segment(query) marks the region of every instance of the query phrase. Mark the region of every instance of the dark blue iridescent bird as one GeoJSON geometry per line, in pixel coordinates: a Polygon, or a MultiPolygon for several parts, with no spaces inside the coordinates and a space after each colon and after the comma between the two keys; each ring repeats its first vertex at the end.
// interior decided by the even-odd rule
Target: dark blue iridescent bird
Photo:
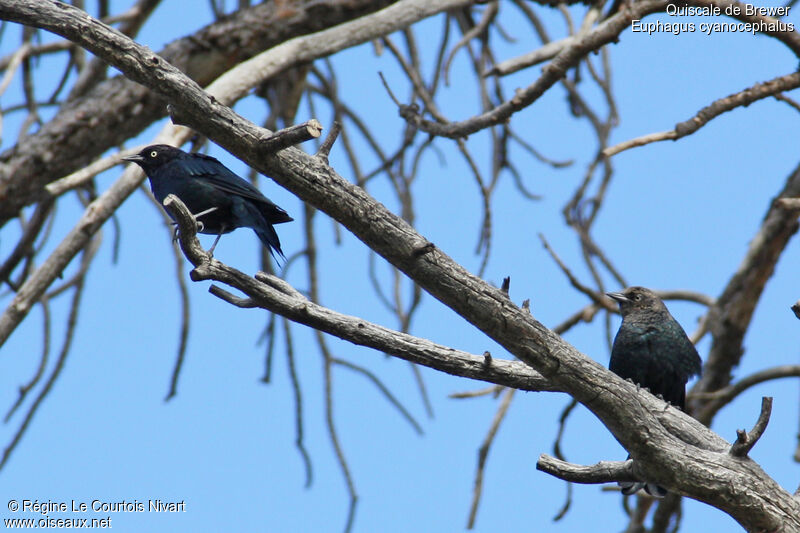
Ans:
{"type": "Polygon", "coordinates": [[[254,186],[234,173],[213,157],[197,153],[187,153],[175,147],[160,144],[148,146],[138,153],[122,159],[138,164],[148,176],[153,194],[160,204],[170,194],[176,195],[195,216],[200,224],[199,233],[218,235],[208,253],[213,253],[221,235],[242,227],[252,228],[274,258],[276,251],[279,256],[284,257],[278,236],[272,225],[294,220],[286,212],[268,199],[254,186]]]}
{"type": "MultiPolygon", "coordinates": [[[[694,346],[679,323],[675,320],[659,297],[651,290],[641,287],[629,287],[622,292],[606,294],[618,303],[623,320],[612,347],[609,369],[620,377],[630,380],[682,410],[685,408],[685,387],[689,378],[701,373],[701,360],[694,346]]],[[[662,497],[667,491],[653,484],[635,483],[621,483],[623,494],[632,494],[642,488],[652,495],[662,497]]]]}

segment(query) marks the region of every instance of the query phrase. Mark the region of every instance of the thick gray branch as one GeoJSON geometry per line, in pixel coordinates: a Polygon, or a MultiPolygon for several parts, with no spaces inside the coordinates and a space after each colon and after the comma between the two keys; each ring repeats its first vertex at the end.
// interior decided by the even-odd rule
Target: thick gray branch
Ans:
{"type": "Polygon", "coordinates": [[[196,227],[194,219],[186,207],[175,196],[169,195],[163,204],[174,215],[179,227],[179,242],[186,256],[196,268],[190,274],[193,281],[212,280],[220,281],[246,294],[249,298],[239,298],[215,286],[210,287],[210,292],[239,307],[259,307],[282,315],[292,320],[358,345],[369,347],[405,360],[458,376],[485,381],[522,390],[535,391],[560,391],[534,370],[522,362],[479,356],[437,344],[427,340],[386,328],[359,318],[342,314],[314,303],[281,279],[261,272],[254,278],[218,261],[205,252],[196,237],[196,227]]]}

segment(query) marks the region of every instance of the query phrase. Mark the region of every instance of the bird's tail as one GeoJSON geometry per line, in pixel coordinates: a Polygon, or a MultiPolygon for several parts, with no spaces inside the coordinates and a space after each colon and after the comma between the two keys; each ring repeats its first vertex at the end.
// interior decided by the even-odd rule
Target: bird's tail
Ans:
{"type": "Polygon", "coordinates": [[[285,256],[281,249],[279,237],[271,224],[265,222],[258,227],[253,228],[255,232],[265,247],[269,249],[271,255],[277,262],[278,256],[285,261],[285,256]]]}
{"type": "MultiPolygon", "coordinates": [[[[265,247],[269,249],[271,255],[277,262],[279,257],[285,261],[285,256],[281,248],[280,241],[270,219],[265,217],[263,212],[258,206],[251,203],[244,203],[249,214],[248,221],[250,226],[255,232],[265,247]]],[[[281,212],[286,213],[275,205],[275,207],[281,212]]]]}
{"type": "Polygon", "coordinates": [[[667,490],[660,486],[653,483],[639,482],[618,482],[618,484],[621,488],[621,492],[626,495],[630,495],[634,494],[643,488],[646,493],[656,498],[660,499],[665,497],[667,493],[667,490]]]}
{"type": "MultiPolygon", "coordinates": [[[[646,493],[655,498],[660,499],[665,497],[667,493],[666,489],[654,483],[646,482],[626,482],[621,481],[617,484],[621,488],[621,492],[625,495],[632,495],[642,489],[644,489],[646,493]]],[[[627,460],[631,459],[630,453],[627,460]]]]}

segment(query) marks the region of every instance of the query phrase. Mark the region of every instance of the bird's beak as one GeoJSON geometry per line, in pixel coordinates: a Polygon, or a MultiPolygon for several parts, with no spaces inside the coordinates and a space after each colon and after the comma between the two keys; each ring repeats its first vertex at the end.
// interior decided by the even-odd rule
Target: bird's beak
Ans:
{"type": "Polygon", "coordinates": [[[626,302],[629,300],[628,299],[623,293],[619,292],[610,292],[605,294],[607,295],[607,296],[620,303],[626,302]]]}
{"type": "Polygon", "coordinates": [[[126,156],[121,158],[122,160],[137,163],[144,161],[144,157],[138,154],[133,154],[135,155],[126,156]]]}

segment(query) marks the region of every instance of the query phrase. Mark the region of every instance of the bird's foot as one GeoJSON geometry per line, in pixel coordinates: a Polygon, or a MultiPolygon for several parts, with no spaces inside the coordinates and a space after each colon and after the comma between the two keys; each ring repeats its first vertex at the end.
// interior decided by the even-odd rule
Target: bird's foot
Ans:
{"type": "Polygon", "coordinates": [[[200,218],[200,217],[213,212],[217,210],[219,208],[215,207],[210,208],[193,215],[196,219],[200,218]]]}
{"type": "MultiPolygon", "coordinates": [[[[641,389],[641,387],[639,383],[630,378],[626,378],[625,381],[629,382],[635,385],[638,393],[641,389]]],[[[646,387],[645,390],[647,390],[646,387]]]]}
{"type": "Polygon", "coordinates": [[[212,256],[213,258],[213,254],[216,247],[221,237],[222,233],[218,234],[214,242],[211,247],[207,252],[211,258],[212,256]]]}
{"type": "MultiPolygon", "coordinates": [[[[204,224],[199,218],[205,215],[213,212],[217,210],[217,207],[212,207],[192,215],[195,221],[197,233],[202,233],[205,228],[204,224]]],[[[219,239],[219,235],[210,249],[209,249],[208,253],[213,257],[213,251],[219,239]]]]}
{"type": "MultiPolygon", "coordinates": [[[[179,236],[179,229],[177,223],[173,222],[172,223],[174,227],[173,229],[172,242],[176,242],[179,236]]],[[[204,230],[204,225],[202,222],[195,219],[196,226],[196,230],[199,234],[204,230]]]]}

